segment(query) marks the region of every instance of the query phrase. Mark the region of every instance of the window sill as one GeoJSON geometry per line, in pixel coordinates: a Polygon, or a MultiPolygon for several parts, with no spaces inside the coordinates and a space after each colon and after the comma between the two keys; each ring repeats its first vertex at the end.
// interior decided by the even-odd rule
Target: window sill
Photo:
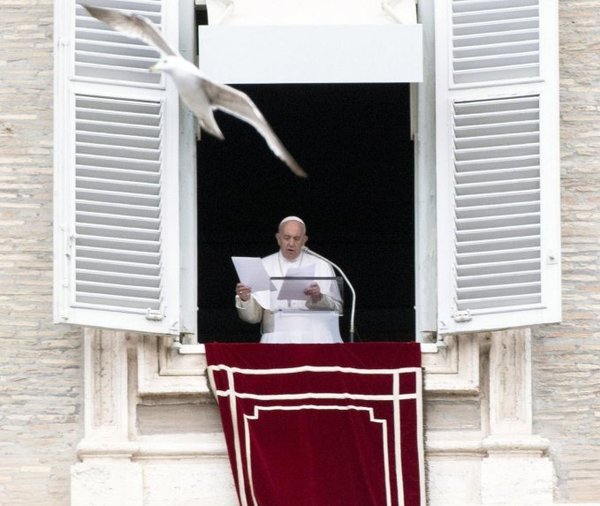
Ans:
{"type": "MultiPolygon", "coordinates": [[[[190,355],[205,354],[205,348],[204,344],[182,344],[175,342],[172,346],[179,351],[177,352],[182,355],[190,355]]],[[[440,343],[421,343],[420,345],[422,353],[438,353],[440,348],[447,346],[442,342],[440,343]]]]}

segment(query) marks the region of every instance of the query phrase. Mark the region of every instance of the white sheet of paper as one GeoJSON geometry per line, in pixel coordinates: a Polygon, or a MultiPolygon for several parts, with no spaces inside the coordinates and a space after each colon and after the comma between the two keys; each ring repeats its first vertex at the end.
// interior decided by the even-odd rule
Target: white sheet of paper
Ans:
{"type": "Polygon", "coordinates": [[[315,269],[315,264],[311,264],[301,267],[288,269],[286,273],[286,278],[283,282],[277,297],[278,300],[302,300],[306,298],[304,291],[309,285],[313,281],[315,269]],[[288,278],[300,277],[304,279],[290,279],[288,278]]]}
{"type": "Polygon", "coordinates": [[[231,257],[235,267],[240,282],[250,287],[254,291],[273,290],[276,288],[272,283],[268,274],[265,269],[261,259],[257,257],[231,257]]]}
{"type": "Polygon", "coordinates": [[[253,296],[262,307],[266,309],[270,309],[270,292],[276,289],[264,267],[261,259],[257,257],[231,257],[239,279],[241,283],[251,287],[253,296]]]}

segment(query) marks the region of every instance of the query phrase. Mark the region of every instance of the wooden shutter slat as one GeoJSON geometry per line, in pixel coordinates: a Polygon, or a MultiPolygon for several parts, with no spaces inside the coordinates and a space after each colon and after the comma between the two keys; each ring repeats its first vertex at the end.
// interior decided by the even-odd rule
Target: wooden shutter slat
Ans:
{"type": "Polygon", "coordinates": [[[485,312],[491,314],[503,312],[506,313],[517,311],[524,311],[529,309],[534,310],[538,309],[542,298],[537,294],[521,294],[517,295],[510,295],[485,298],[479,298],[465,299],[457,302],[457,311],[463,311],[468,310],[475,313],[480,312],[485,312]]]}
{"type": "Polygon", "coordinates": [[[96,66],[100,68],[104,66],[113,66],[117,69],[141,69],[145,71],[155,63],[157,58],[157,54],[152,54],[147,57],[140,57],[133,59],[128,55],[114,54],[108,55],[104,52],[100,53],[80,50],[76,52],[76,58],[79,65],[96,66]]]}
{"type": "Polygon", "coordinates": [[[93,156],[86,154],[76,154],[76,163],[78,167],[86,166],[93,167],[107,167],[105,168],[145,171],[155,173],[159,173],[160,169],[160,160],[146,160],[142,159],[138,160],[99,155],[93,156]]]}
{"type": "Polygon", "coordinates": [[[81,145],[102,146],[106,148],[115,147],[134,146],[139,149],[156,150],[160,149],[160,140],[155,136],[145,136],[125,135],[107,132],[88,131],[78,128],[77,140],[81,145]]]}
{"type": "Polygon", "coordinates": [[[472,276],[497,274],[518,272],[535,270],[537,273],[538,262],[531,259],[521,259],[517,260],[492,262],[483,262],[461,265],[457,265],[457,271],[466,278],[472,276]]]}
{"type": "Polygon", "coordinates": [[[135,251],[119,250],[89,246],[77,246],[77,254],[78,258],[105,260],[109,260],[127,263],[137,263],[146,264],[151,263],[156,266],[160,266],[160,253],[149,251],[135,251]]]}
{"type": "Polygon", "coordinates": [[[103,225],[135,230],[138,229],[145,229],[158,230],[160,226],[160,217],[136,216],[130,216],[127,214],[111,214],[99,212],[76,211],[77,224],[90,224],[103,225]]]}
{"type": "Polygon", "coordinates": [[[533,247],[525,247],[508,250],[498,250],[482,251],[459,253],[456,254],[456,266],[471,266],[490,263],[504,263],[516,261],[536,261],[536,264],[539,265],[539,259],[540,249],[538,245],[533,247]]]}
{"type": "Polygon", "coordinates": [[[118,159],[129,160],[135,160],[160,161],[160,152],[159,148],[150,149],[146,149],[133,145],[128,147],[122,146],[108,146],[101,144],[96,144],[77,142],[78,151],[80,155],[103,156],[107,155],[107,152],[110,152],[110,156],[118,163],[118,159]]]}
{"type": "Polygon", "coordinates": [[[84,188],[92,190],[100,190],[122,192],[126,190],[130,193],[139,194],[158,195],[160,191],[160,185],[157,183],[152,183],[137,181],[133,182],[129,180],[117,180],[105,178],[81,176],[76,178],[78,188],[84,188]]]}
{"type": "Polygon", "coordinates": [[[523,179],[506,181],[491,181],[488,183],[479,183],[461,184],[456,186],[456,192],[457,196],[472,195],[492,195],[500,193],[506,193],[513,192],[517,193],[524,190],[535,190],[539,188],[539,178],[531,178],[527,179],[523,179]]]}
{"type": "Polygon", "coordinates": [[[148,309],[153,310],[158,310],[161,303],[153,298],[148,298],[132,296],[124,296],[113,294],[108,295],[100,293],[93,293],[82,291],[79,292],[77,301],[79,306],[83,308],[97,309],[103,311],[116,311],[138,313],[145,313],[148,309]]]}
{"type": "Polygon", "coordinates": [[[532,202],[502,204],[496,205],[482,205],[456,208],[456,218],[461,219],[478,218],[488,216],[493,217],[501,215],[508,215],[509,213],[523,213],[540,212],[540,205],[539,201],[534,201],[532,202]]]}
{"type": "Polygon", "coordinates": [[[114,181],[122,181],[154,185],[160,183],[160,174],[156,172],[148,172],[137,170],[115,168],[111,167],[89,166],[77,166],[76,169],[79,177],[97,179],[108,179],[114,181]]]}
{"type": "Polygon", "coordinates": [[[524,47],[519,44],[531,44],[531,42],[539,40],[539,31],[537,29],[530,29],[512,30],[509,32],[494,32],[464,35],[452,38],[453,50],[460,49],[473,49],[477,50],[482,47],[513,43],[517,48],[524,47]]]}
{"type": "Polygon", "coordinates": [[[79,258],[77,261],[76,269],[81,269],[98,272],[106,272],[114,274],[120,273],[125,274],[154,276],[159,277],[160,275],[160,268],[158,265],[150,263],[146,264],[138,262],[122,262],[113,260],[101,259],[79,258]]]}
{"type": "Polygon", "coordinates": [[[495,251],[499,253],[531,247],[539,247],[540,240],[540,236],[529,236],[525,237],[501,238],[496,238],[485,240],[466,241],[458,243],[456,247],[457,254],[465,253],[486,252],[495,251]]]}
{"type": "Polygon", "coordinates": [[[137,228],[118,226],[114,226],[99,224],[91,224],[79,223],[76,228],[76,232],[78,235],[114,238],[128,238],[136,240],[158,242],[160,239],[160,231],[157,229],[151,229],[137,228]]]}
{"type": "Polygon", "coordinates": [[[145,240],[114,237],[115,238],[108,238],[101,236],[91,236],[83,234],[78,234],[76,240],[76,245],[110,249],[119,249],[135,251],[150,252],[154,252],[159,253],[160,249],[160,242],[155,240],[145,240]]]}
{"type": "Polygon", "coordinates": [[[455,165],[457,173],[465,173],[469,171],[481,171],[503,169],[511,169],[523,167],[539,167],[539,154],[531,154],[533,155],[517,156],[513,156],[490,159],[460,160],[455,160],[455,165]]]}
{"type": "Polygon", "coordinates": [[[491,192],[486,194],[464,195],[456,195],[455,199],[456,207],[461,209],[468,208],[475,206],[490,205],[516,204],[521,203],[539,202],[540,189],[526,190],[517,189],[513,191],[498,193],[491,192]]]}
{"type": "Polygon", "coordinates": [[[157,125],[124,124],[121,122],[106,121],[99,122],[92,119],[88,120],[81,118],[77,118],[77,128],[79,132],[91,132],[99,136],[103,134],[107,134],[128,139],[133,136],[137,136],[142,138],[148,136],[155,136],[159,134],[160,126],[157,125]]]}
{"type": "Polygon", "coordinates": [[[513,226],[508,226],[493,228],[488,227],[480,229],[457,230],[456,234],[458,240],[462,243],[467,243],[480,241],[506,238],[513,237],[528,237],[540,235],[540,230],[539,225],[536,223],[531,225],[513,226]]]}
{"type": "Polygon", "coordinates": [[[476,58],[498,56],[506,56],[515,53],[522,53],[526,54],[539,52],[539,43],[535,40],[512,41],[497,43],[492,43],[476,45],[470,45],[463,47],[456,43],[453,51],[453,55],[457,62],[472,58],[476,58]]]}
{"type": "Polygon", "coordinates": [[[477,287],[489,285],[518,284],[521,283],[530,282],[539,283],[541,279],[541,274],[540,270],[525,270],[523,271],[504,273],[489,273],[462,277],[458,286],[460,288],[477,287]]]}
{"type": "Polygon", "coordinates": [[[78,279],[85,281],[96,282],[102,280],[107,283],[129,286],[144,286],[157,289],[160,284],[160,276],[156,275],[147,275],[131,273],[107,273],[104,271],[100,270],[77,268],[78,279]]]}
{"type": "Polygon", "coordinates": [[[453,11],[457,12],[490,9],[497,9],[521,7],[528,5],[533,6],[537,5],[537,0],[462,0],[453,2],[453,11]]]}

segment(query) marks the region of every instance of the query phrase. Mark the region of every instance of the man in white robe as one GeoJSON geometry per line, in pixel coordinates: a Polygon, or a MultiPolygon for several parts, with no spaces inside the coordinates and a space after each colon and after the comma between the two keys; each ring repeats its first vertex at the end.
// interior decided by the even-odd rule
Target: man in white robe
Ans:
{"type": "MultiPolygon", "coordinates": [[[[261,343],[342,343],[339,333],[339,323],[336,314],[332,320],[332,312],[341,313],[343,305],[335,280],[322,280],[310,283],[304,290],[304,300],[277,300],[272,297],[270,309],[265,309],[252,294],[252,287],[240,283],[236,285],[236,307],[239,317],[246,322],[253,323],[261,322],[261,343]]],[[[305,268],[314,266],[314,278],[326,277],[334,278],[333,268],[325,261],[308,253],[303,249],[308,239],[304,221],[295,216],[288,216],[281,221],[276,235],[279,251],[262,259],[263,264],[268,275],[273,278],[285,277],[291,269],[305,268]]],[[[275,282],[277,288],[281,288],[281,282],[275,282]]]]}

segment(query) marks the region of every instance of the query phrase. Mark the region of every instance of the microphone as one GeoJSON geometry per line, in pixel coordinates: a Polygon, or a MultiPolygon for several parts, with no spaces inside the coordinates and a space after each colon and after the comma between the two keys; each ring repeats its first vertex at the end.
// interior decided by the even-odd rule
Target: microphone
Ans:
{"type": "Polygon", "coordinates": [[[350,323],[349,336],[350,342],[354,342],[355,327],[354,320],[355,316],[356,298],[356,293],[354,288],[345,274],[341,268],[333,262],[328,259],[304,246],[302,249],[302,251],[312,256],[319,258],[327,263],[339,272],[350,289],[352,293],[352,302],[350,319],[350,323]]]}

